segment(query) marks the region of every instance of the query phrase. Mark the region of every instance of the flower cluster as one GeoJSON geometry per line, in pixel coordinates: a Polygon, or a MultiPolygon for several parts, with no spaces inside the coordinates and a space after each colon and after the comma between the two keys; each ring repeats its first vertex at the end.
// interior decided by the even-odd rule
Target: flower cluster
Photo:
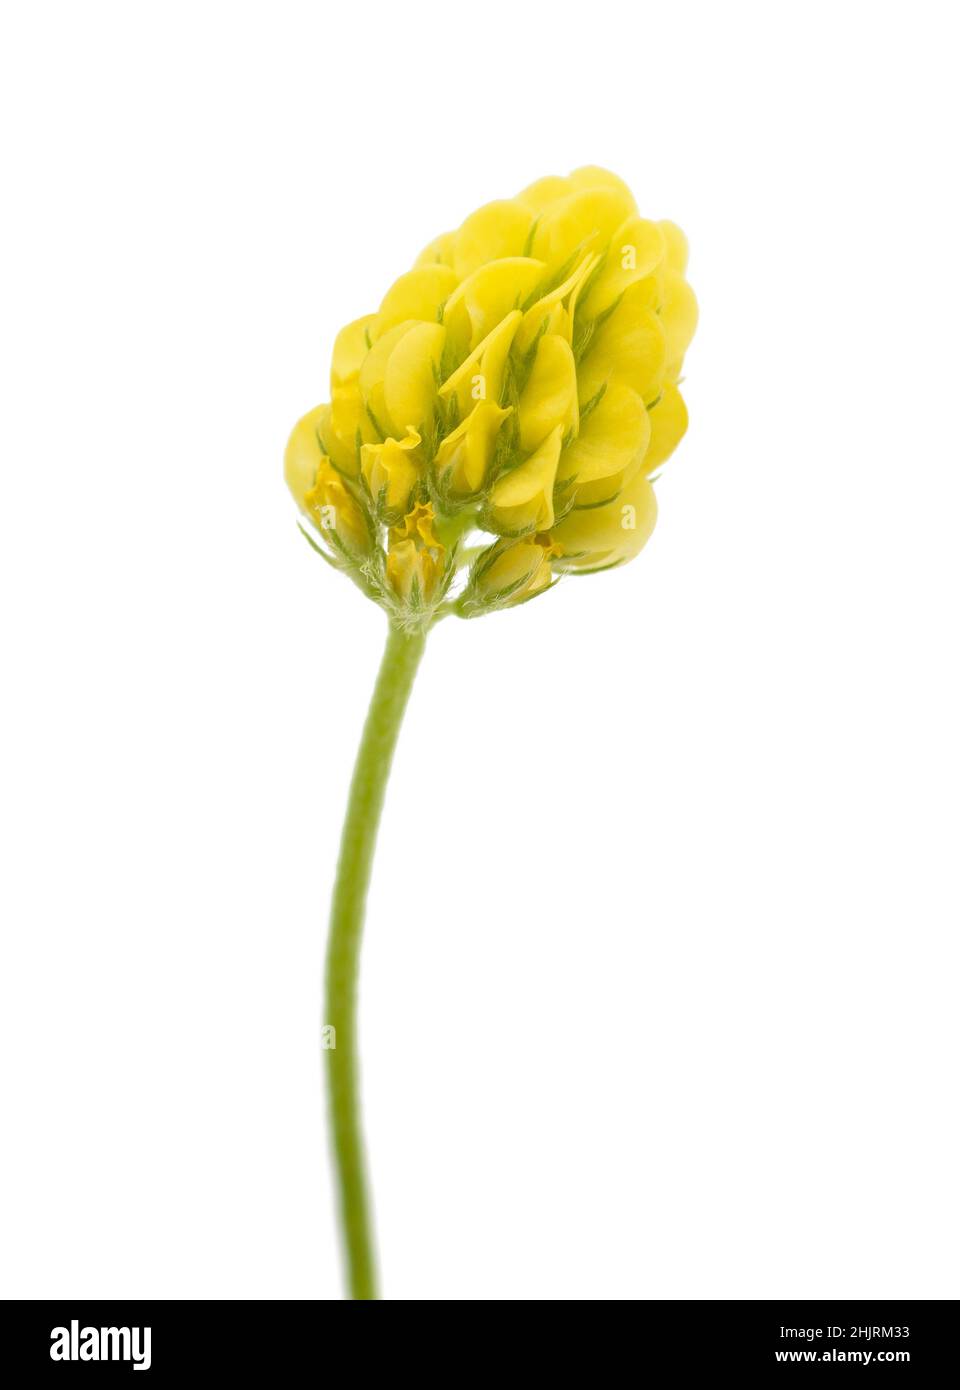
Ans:
{"type": "Polygon", "coordinates": [[[434,242],[389,289],[376,312],[346,325],[334,343],[329,403],[312,410],[294,428],[286,451],[286,480],[306,520],[308,539],[410,631],[426,629],[442,611],[472,616],[532,598],[563,572],[593,572],[623,563],[638,554],[653,528],[657,511],[650,477],[675,449],[687,426],[686,409],[678,388],[683,358],[696,326],[697,304],[685,277],[687,242],[677,226],[640,217],[629,189],[612,173],[591,167],[536,182],[512,199],[488,203],[434,242]]]}

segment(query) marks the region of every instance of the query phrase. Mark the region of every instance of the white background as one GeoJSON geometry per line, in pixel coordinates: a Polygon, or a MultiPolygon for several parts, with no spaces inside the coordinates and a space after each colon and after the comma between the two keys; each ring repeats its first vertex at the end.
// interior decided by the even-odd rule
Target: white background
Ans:
{"type": "Polygon", "coordinates": [[[646,552],[622,572],[572,581],[516,612],[435,631],[396,759],[372,892],[362,991],[366,1099],[386,1295],[395,1299],[957,1297],[958,568],[956,90],[950,6],[918,3],[479,5],[166,4],[8,4],[0,37],[2,131],[3,658],[2,1291],[13,1296],[338,1298],[339,1279],[322,1113],[319,996],[325,912],[350,767],[383,637],[384,619],[303,544],[281,478],[281,451],[293,420],[324,397],[330,349],[340,323],[368,311],[429,238],[539,175],[597,161],[628,179],[644,212],[686,228],[702,323],[686,365],[690,433],[658,486],[661,520],[646,552]]]}

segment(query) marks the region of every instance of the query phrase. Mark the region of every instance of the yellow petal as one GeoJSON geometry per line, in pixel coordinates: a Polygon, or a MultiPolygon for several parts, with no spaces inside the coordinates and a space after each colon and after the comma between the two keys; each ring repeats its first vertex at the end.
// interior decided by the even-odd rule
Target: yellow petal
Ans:
{"type": "Polygon", "coordinates": [[[582,274],[576,275],[576,282],[569,295],[566,305],[570,328],[570,337],[572,342],[574,324],[580,297],[591,285],[594,273],[601,260],[601,255],[594,253],[590,253],[581,264],[582,274]]]}
{"type": "Polygon", "coordinates": [[[332,359],[331,376],[331,385],[332,389],[350,384],[358,376],[361,364],[369,349],[368,335],[375,316],[367,315],[348,324],[339,332],[335,340],[332,359]]]}
{"type": "Polygon", "coordinates": [[[299,507],[304,510],[304,499],[314,486],[319,462],[323,452],[319,433],[320,425],[329,412],[329,406],[322,405],[309,412],[298,421],[290,435],[284,455],[284,474],[287,485],[299,507]]]}
{"type": "Polygon", "coordinates": [[[618,381],[633,388],[645,402],[658,395],[663,376],[666,348],[664,328],[659,317],[649,306],[649,289],[644,281],[626,289],[616,308],[602,322],[588,342],[578,370],[581,397],[586,403],[603,384],[618,381]]]}
{"type": "Polygon", "coordinates": [[[404,274],[390,287],[382,302],[371,331],[371,339],[376,340],[405,320],[438,321],[440,308],[457,285],[457,277],[451,268],[438,263],[419,267],[404,274]]]}
{"type": "Polygon", "coordinates": [[[564,282],[535,302],[523,316],[523,321],[517,333],[515,345],[519,352],[526,351],[546,324],[546,331],[560,333],[570,341],[572,334],[572,320],[577,294],[599,260],[598,256],[587,253],[564,282]],[[569,309],[564,310],[564,301],[569,301],[569,309]]]}
{"type": "Polygon", "coordinates": [[[564,337],[547,333],[538,344],[533,366],[519,401],[520,446],[524,452],[536,449],[546,437],[558,427],[562,436],[577,429],[578,418],[577,371],[571,347],[564,337]]]}
{"type": "Polygon", "coordinates": [[[574,481],[576,505],[593,505],[611,498],[631,474],[631,470],[642,461],[651,434],[651,423],[642,401],[634,390],[615,381],[607,388],[598,404],[583,419],[578,436],[562,454],[558,475],[561,482],[574,481]]]}
{"type": "Polygon", "coordinates": [[[501,408],[495,401],[487,400],[478,403],[467,418],[442,441],[436,456],[437,476],[456,494],[472,494],[481,488],[490,465],[498,432],[504,419],[513,412],[510,408],[501,408]]]}
{"type": "Polygon", "coordinates": [[[576,192],[547,207],[540,216],[534,233],[532,253],[554,270],[564,264],[578,251],[596,251],[602,249],[616,230],[634,210],[633,199],[618,190],[601,188],[576,192]]]}
{"type": "Polygon", "coordinates": [[[440,396],[445,397],[456,392],[461,418],[465,417],[482,399],[497,403],[500,398],[506,361],[522,315],[520,310],[514,310],[503,318],[467,357],[461,365],[440,387],[440,396]]]}
{"type": "Polygon", "coordinates": [[[591,284],[583,305],[585,312],[591,316],[597,316],[610,306],[629,286],[649,276],[664,258],[666,248],[663,234],[658,224],[639,217],[631,217],[624,222],[612,236],[602,268],[591,284]]]}
{"type": "Polygon", "coordinates": [[[675,382],[679,377],[685,353],[694,334],[698,319],[698,306],[693,292],[686,280],[676,272],[665,269],[659,276],[661,298],[660,317],[665,335],[665,379],[675,382]]]}
{"type": "Polygon", "coordinates": [[[572,323],[569,313],[562,303],[556,302],[551,303],[541,300],[525,313],[516,335],[515,346],[519,354],[527,353],[541,334],[549,334],[559,336],[568,342],[572,342],[572,323]]]}
{"type": "Polygon", "coordinates": [[[615,174],[599,166],[582,166],[572,172],[568,179],[576,190],[595,190],[602,189],[616,191],[624,201],[630,205],[630,212],[635,212],[635,203],[633,195],[626,183],[615,174]]]}
{"type": "Polygon", "coordinates": [[[403,338],[418,325],[416,320],[408,320],[393,327],[377,340],[365,357],[361,366],[358,379],[359,387],[366,408],[373,415],[383,435],[390,434],[391,427],[385,399],[385,382],[387,366],[391,356],[403,338]]]}
{"type": "Polygon", "coordinates": [[[519,193],[514,200],[532,212],[535,216],[541,214],[549,204],[567,196],[573,191],[573,185],[569,178],[557,176],[547,176],[538,180],[519,193]]]}
{"type": "Polygon", "coordinates": [[[657,512],[655,496],[648,479],[639,472],[614,501],[599,507],[572,510],[553,529],[549,535],[562,554],[556,562],[559,568],[585,571],[603,568],[632,559],[640,551],[654,529],[657,512]]]}
{"type": "Polygon", "coordinates": [[[433,424],[437,376],[445,338],[445,328],[438,323],[417,323],[400,338],[387,360],[384,377],[384,399],[390,427],[401,433],[407,429],[418,430],[433,424]]]}
{"type": "Polygon", "coordinates": [[[462,282],[450,296],[445,308],[444,321],[452,340],[466,350],[472,350],[488,335],[498,322],[528,299],[542,279],[545,267],[541,261],[524,257],[511,257],[487,263],[462,282]]]}
{"type": "Polygon", "coordinates": [[[376,442],[380,437],[368,416],[358,383],[334,389],[328,413],[320,422],[320,430],[324,448],[337,467],[355,478],[359,475],[358,442],[376,442]]]}
{"type": "Polygon", "coordinates": [[[688,258],[688,246],[687,239],[680,227],[668,220],[664,220],[659,223],[664,238],[666,250],[665,263],[669,268],[680,274],[685,274],[688,258]]]}
{"type": "Polygon", "coordinates": [[[413,540],[405,539],[391,544],[386,563],[386,572],[388,580],[398,596],[405,600],[409,600],[413,587],[414,579],[419,580],[419,553],[413,540]]]}
{"type": "Polygon", "coordinates": [[[432,503],[417,503],[403,518],[397,526],[391,529],[390,540],[412,539],[422,546],[442,548],[434,526],[436,519],[432,503]]]}
{"type": "Polygon", "coordinates": [[[414,268],[438,264],[442,264],[452,268],[453,264],[453,246],[456,233],[452,232],[447,232],[438,237],[427,246],[420,254],[415,261],[414,268]]]}
{"type": "Polygon", "coordinates": [[[659,399],[649,412],[651,431],[649,443],[642,461],[643,473],[648,476],[669,458],[686,432],[688,421],[687,408],[676,385],[665,383],[659,399]]]}
{"type": "Polygon", "coordinates": [[[513,534],[526,530],[544,531],[554,523],[553,493],[564,429],[559,424],[529,459],[506,475],[493,488],[490,499],[491,518],[496,528],[513,534]]]}
{"type": "Polygon", "coordinates": [[[470,215],[455,235],[453,246],[453,266],[458,278],[463,279],[489,261],[522,256],[534,215],[517,201],[502,200],[486,204],[470,215]]]}

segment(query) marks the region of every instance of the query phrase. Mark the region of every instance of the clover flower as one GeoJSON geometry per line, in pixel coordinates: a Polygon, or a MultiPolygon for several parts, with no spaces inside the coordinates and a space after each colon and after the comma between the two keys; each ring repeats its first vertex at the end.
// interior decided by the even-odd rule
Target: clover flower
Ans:
{"type": "Polygon", "coordinates": [[[468,619],[534,599],[567,573],[588,574],[620,565],[637,556],[656,524],[652,480],[686,433],[687,413],[679,388],[684,357],[696,327],[697,305],[686,278],[685,236],[673,223],[643,218],[627,186],[611,172],[591,166],[534,183],[512,198],[488,203],[432,243],[385,294],[377,310],[346,325],[335,339],[328,401],[299,420],[286,447],[285,474],[311,545],[387,611],[387,643],[358,754],[341,841],[327,952],[325,1024],[335,1043],[327,1052],[331,1126],[351,1297],[377,1297],[359,1098],[356,1003],[360,940],[377,827],[398,730],[430,628],[448,613],[468,619]]]}
{"type": "Polygon", "coordinates": [[[686,240],[675,224],[642,218],[625,183],[605,170],[584,167],[565,178],[543,178],[511,199],[488,203],[434,242],[388,290],[376,311],[347,324],[334,341],[329,403],[313,410],[296,425],[286,452],[286,479],[318,545],[408,632],[424,631],[447,612],[470,617],[533,597],[564,572],[590,572],[621,564],[637,555],[653,529],[657,510],[650,477],[670,456],[685,432],[688,415],[677,384],[697,319],[696,301],[686,281],[686,240]]]}

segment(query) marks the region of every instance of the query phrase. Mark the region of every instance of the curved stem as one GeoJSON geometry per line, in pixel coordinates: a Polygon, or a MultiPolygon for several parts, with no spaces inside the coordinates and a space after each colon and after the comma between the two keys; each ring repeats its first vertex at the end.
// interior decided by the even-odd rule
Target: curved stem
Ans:
{"type": "Polygon", "coordinates": [[[326,963],[326,1025],[333,1025],[332,1046],[327,1052],[327,1074],[335,1172],[350,1299],[377,1299],[373,1233],[360,1110],[357,1026],[357,980],[364,914],[378,827],[392,758],[407,701],[425,645],[425,635],[409,636],[391,626],[357,755],[342,834],[337,874],[333,893],[326,963]]]}

